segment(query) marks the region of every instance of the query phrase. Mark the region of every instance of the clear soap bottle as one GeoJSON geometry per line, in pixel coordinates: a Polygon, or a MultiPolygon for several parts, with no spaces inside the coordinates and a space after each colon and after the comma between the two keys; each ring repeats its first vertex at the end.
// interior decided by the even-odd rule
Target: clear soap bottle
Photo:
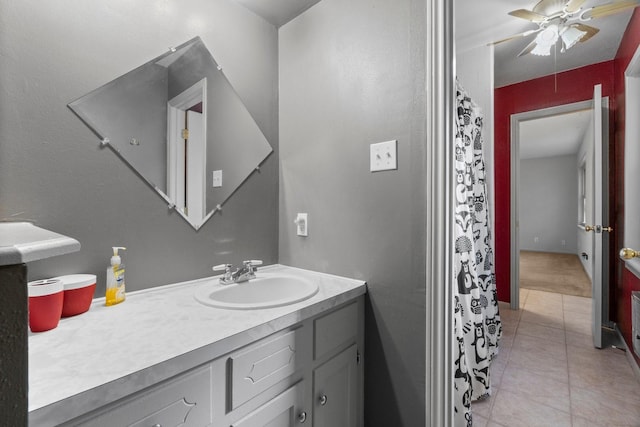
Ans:
{"type": "Polygon", "coordinates": [[[121,258],[118,253],[119,250],[126,250],[126,247],[113,247],[113,255],[111,258],[110,265],[106,271],[106,300],[105,305],[109,306],[117,304],[125,300],[125,278],[124,280],[125,267],[121,260],[121,258]]]}

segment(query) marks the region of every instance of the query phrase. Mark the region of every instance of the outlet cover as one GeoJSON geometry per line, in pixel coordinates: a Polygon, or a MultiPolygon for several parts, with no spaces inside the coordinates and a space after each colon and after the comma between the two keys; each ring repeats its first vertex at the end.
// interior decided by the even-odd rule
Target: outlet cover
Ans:
{"type": "Polygon", "coordinates": [[[298,213],[296,218],[294,221],[297,227],[296,226],[297,235],[300,236],[308,236],[308,214],[306,213],[298,213]]]}
{"type": "Polygon", "coordinates": [[[214,170],[213,173],[213,187],[222,187],[222,170],[214,170]]]}
{"type": "Polygon", "coordinates": [[[370,144],[370,172],[389,170],[397,170],[397,140],[383,142],[370,144]]]}

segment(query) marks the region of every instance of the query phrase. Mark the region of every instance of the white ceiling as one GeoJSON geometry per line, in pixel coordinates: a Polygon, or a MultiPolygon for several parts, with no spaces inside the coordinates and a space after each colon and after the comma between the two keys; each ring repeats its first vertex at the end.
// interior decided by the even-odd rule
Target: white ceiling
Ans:
{"type": "MultiPolygon", "coordinates": [[[[622,37],[633,11],[632,9],[622,13],[589,21],[586,24],[599,28],[600,32],[584,43],[579,43],[564,53],[557,52],[557,56],[540,57],[528,54],[518,58],[518,53],[533,39],[534,35],[495,45],[495,88],[547,75],[613,59],[616,53],[622,37]]],[[[536,29],[537,25],[522,19],[510,16],[508,12],[517,9],[532,9],[538,0],[454,0],[456,50],[461,52],[532,29],[536,29]]],[[[582,7],[586,8],[611,2],[611,0],[587,0],[582,7]]]]}
{"type": "Polygon", "coordinates": [[[306,10],[321,0],[234,0],[236,1],[263,18],[272,24],[276,27],[280,27],[306,10]]]}
{"type": "Polygon", "coordinates": [[[573,155],[577,154],[587,129],[591,125],[592,110],[591,109],[520,122],[520,158],[525,159],[573,155]]]}

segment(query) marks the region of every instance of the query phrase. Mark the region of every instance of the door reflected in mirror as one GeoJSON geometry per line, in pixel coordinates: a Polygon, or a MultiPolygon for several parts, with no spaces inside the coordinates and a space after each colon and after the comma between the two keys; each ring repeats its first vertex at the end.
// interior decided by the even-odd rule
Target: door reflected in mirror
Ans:
{"type": "Polygon", "coordinates": [[[223,204],[272,151],[271,146],[253,118],[200,38],[197,37],[70,103],[69,107],[102,141],[107,144],[168,202],[186,220],[197,230],[215,213],[217,207],[223,204]]]}

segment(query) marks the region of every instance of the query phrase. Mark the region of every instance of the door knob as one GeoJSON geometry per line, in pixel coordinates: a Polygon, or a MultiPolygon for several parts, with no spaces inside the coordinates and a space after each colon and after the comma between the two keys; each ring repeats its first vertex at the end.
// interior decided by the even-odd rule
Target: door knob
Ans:
{"type": "Polygon", "coordinates": [[[594,230],[594,227],[589,225],[585,225],[585,227],[584,227],[586,232],[590,232],[594,230]]]}
{"type": "Polygon", "coordinates": [[[306,412],[302,411],[304,412],[299,413],[298,418],[299,423],[304,423],[306,421],[307,417],[307,416],[306,412]]]}
{"type": "Polygon", "coordinates": [[[619,254],[620,258],[627,260],[634,259],[632,258],[640,257],[640,251],[637,251],[630,248],[624,248],[622,249],[621,249],[619,254]]]}
{"type": "Polygon", "coordinates": [[[605,231],[610,233],[613,232],[613,228],[609,226],[610,227],[602,227],[602,231],[605,232],[605,231]]]}
{"type": "Polygon", "coordinates": [[[328,400],[326,394],[325,396],[324,394],[320,396],[319,401],[320,405],[322,406],[326,405],[327,401],[328,400]]]}

